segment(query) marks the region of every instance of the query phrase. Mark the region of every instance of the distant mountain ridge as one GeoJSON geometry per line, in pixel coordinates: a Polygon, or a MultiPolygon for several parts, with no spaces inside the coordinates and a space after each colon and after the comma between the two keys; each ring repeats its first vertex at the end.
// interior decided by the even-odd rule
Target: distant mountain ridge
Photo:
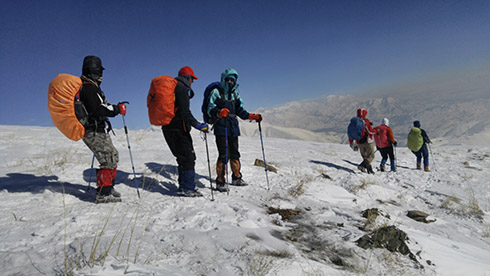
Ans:
{"type": "MultiPolygon", "coordinates": [[[[405,145],[408,132],[414,120],[421,120],[422,128],[427,131],[431,139],[441,144],[451,144],[490,145],[490,83],[489,72],[481,70],[456,77],[450,75],[418,81],[409,85],[388,87],[378,91],[356,95],[347,95],[343,96],[331,95],[313,100],[293,102],[274,108],[256,110],[264,115],[264,135],[278,138],[295,139],[326,142],[343,143],[347,142],[346,128],[351,118],[356,115],[356,110],[361,107],[368,110],[367,118],[376,126],[380,124],[382,119],[386,116],[390,121],[390,125],[393,129],[395,137],[401,145],[405,145]]],[[[257,134],[256,127],[245,123],[241,125],[244,135],[253,136],[257,134]]]]}

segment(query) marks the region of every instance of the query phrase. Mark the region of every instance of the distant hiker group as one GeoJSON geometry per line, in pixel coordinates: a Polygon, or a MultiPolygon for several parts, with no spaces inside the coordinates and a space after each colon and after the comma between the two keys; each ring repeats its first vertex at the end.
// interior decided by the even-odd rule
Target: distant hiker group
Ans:
{"type": "MultiPolygon", "coordinates": [[[[190,66],[180,68],[177,77],[161,76],[152,79],[147,101],[149,118],[152,125],[161,126],[164,138],[178,165],[178,195],[188,197],[198,197],[203,195],[195,187],[195,163],[196,157],[190,132],[192,127],[207,134],[209,128],[208,124],[213,124],[218,152],[218,158],[216,166],[216,190],[220,192],[229,192],[227,177],[228,173],[227,163],[231,164],[232,179],[229,185],[244,186],[248,184],[242,179],[238,137],[240,133],[237,118],[258,122],[260,131],[261,114],[248,113],[238,92],[238,74],[236,70],[229,68],[222,73],[220,82],[213,82],[206,88],[202,107],[204,122],[199,122],[190,111],[190,100],[195,94],[191,87],[192,83],[198,79],[190,66]]],[[[115,202],[121,201],[121,194],[114,189],[114,185],[119,158],[118,152],[112,143],[109,133],[112,129],[108,118],[126,114],[126,101],[113,105],[108,103],[100,87],[104,68],[101,59],[95,56],[86,56],[83,61],[81,77],[64,74],[60,74],[50,83],[48,97],[48,108],[54,124],[66,136],[75,141],[82,139],[101,165],[97,172],[96,203],[115,202]]]]}
{"type": "MultiPolygon", "coordinates": [[[[366,117],[368,111],[360,107],[357,111],[357,116],[352,118],[348,126],[347,131],[350,147],[355,151],[359,150],[363,160],[358,166],[359,171],[375,174],[371,164],[375,156],[373,141],[375,142],[377,151],[379,151],[382,157],[378,171],[384,172],[387,160],[390,159],[390,171],[396,172],[396,156],[394,148],[397,146],[397,142],[394,138],[393,132],[389,125],[389,118],[383,118],[381,124],[373,128],[371,123],[366,117]]],[[[416,169],[421,169],[421,163],[422,157],[424,162],[424,170],[429,172],[429,152],[426,144],[431,143],[426,131],[420,128],[420,121],[414,121],[413,125],[408,136],[408,147],[416,156],[416,169]]]]}

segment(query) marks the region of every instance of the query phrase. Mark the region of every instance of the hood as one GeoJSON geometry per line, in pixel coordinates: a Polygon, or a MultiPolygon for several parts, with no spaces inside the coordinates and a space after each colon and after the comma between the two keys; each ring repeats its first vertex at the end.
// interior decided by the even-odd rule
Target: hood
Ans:
{"type": "Polygon", "coordinates": [[[380,124],[384,125],[389,126],[389,119],[387,118],[383,118],[382,123],[380,124]]]}
{"type": "Polygon", "coordinates": [[[189,99],[191,99],[193,98],[195,94],[191,87],[191,85],[189,79],[185,76],[187,75],[181,75],[175,78],[178,82],[182,83],[185,87],[189,89],[188,93],[189,99]]]}
{"type": "Polygon", "coordinates": [[[367,110],[363,108],[359,108],[357,111],[357,117],[360,117],[364,119],[365,118],[367,114],[367,110]]]}
{"type": "Polygon", "coordinates": [[[418,121],[414,121],[413,123],[414,127],[420,128],[421,124],[420,125],[420,121],[416,120],[418,121]]]}
{"type": "Polygon", "coordinates": [[[238,87],[238,81],[237,83],[238,77],[238,73],[235,69],[231,68],[227,68],[221,75],[221,79],[220,83],[225,93],[233,91],[237,89],[238,87]],[[229,90],[228,84],[227,86],[225,80],[229,75],[233,75],[236,81],[235,80],[235,84],[230,91],[230,88],[229,90]]]}

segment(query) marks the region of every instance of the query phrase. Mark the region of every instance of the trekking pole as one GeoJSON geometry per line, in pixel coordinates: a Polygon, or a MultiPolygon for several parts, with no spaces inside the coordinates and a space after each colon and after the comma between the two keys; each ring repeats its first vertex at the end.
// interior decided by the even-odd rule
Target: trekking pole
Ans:
{"type": "Polygon", "coordinates": [[[212,182],[211,170],[210,163],[209,153],[207,137],[207,133],[205,131],[204,134],[204,138],[206,146],[207,160],[208,165],[209,177],[211,192],[211,197],[212,195],[211,201],[214,201],[214,196],[212,182]]]}
{"type": "Polygon", "coordinates": [[[392,147],[394,148],[394,158],[395,170],[397,167],[397,157],[396,150],[396,146],[392,147]]]}
{"type": "Polygon", "coordinates": [[[92,159],[91,166],[90,170],[89,181],[87,189],[88,192],[91,186],[91,181],[93,169],[95,157],[95,154],[94,154],[92,159]]]}
{"type": "Polygon", "coordinates": [[[268,191],[270,191],[268,175],[267,168],[267,166],[265,157],[265,153],[264,148],[262,134],[261,123],[259,120],[258,124],[260,137],[262,149],[264,164],[265,171],[267,183],[267,187],[268,191]]]}
{"type": "Polygon", "coordinates": [[[430,144],[431,143],[427,143],[427,144],[429,148],[429,150],[432,161],[434,169],[435,169],[435,163],[433,155],[430,144]]]}
{"type": "Polygon", "coordinates": [[[229,191],[228,176],[228,166],[227,168],[228,160],[228,124],[226,119],[225,122],[225,143],[226,147],[225,162],[225,173],[226,175],[225,180],[227,192],[227,195],[229,195],[229,191]]]}
{"type": "Polygon", "coordinates": [[[127,127],[125,121],[125,115],[122,115],[123,122],[126,136],[127,140],[128,148],[130,156],[134,178],[135,185],[137,190],[138,197],[140,200],[140,195],[137,181],[135,171],[134,164],[131,151],[129,139],[127,127]]]}

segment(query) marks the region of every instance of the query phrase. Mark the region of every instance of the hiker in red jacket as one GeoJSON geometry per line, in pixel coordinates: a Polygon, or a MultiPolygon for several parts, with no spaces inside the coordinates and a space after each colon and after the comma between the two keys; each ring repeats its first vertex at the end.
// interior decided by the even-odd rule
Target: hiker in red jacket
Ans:
{"type": "Polygon", "coordinates": [[[352,149],[355,151],[359,150],[364,161],[357,168],[363,172],[367,171],[370,174],[374,174],[374,171],[372,169],[371,163],[374,159],[375,155],[374,154],[373,135],[377,132],[372,127],[370,121],[366,117],[368,111],[362,108],[357,109],[357,116],[364,120],[364,128],[362,132],[360,140],[353,140],[349,138],[349,142],[352,149]]]}
{"type": "Polygon", "coordinates": [[[385,171],[385,164],[389,156],[391,169],[392,173],[396,171],[395,159],[393,146],[397,146],[397,143],[394,138],[392,129],[389,126],[389,120],[386,118],[384,118],[381,125],[374,128],[377,132],[374,136],[375,142],[378,149],[382,157],[380,165],[380,171],[385,171]]]}

